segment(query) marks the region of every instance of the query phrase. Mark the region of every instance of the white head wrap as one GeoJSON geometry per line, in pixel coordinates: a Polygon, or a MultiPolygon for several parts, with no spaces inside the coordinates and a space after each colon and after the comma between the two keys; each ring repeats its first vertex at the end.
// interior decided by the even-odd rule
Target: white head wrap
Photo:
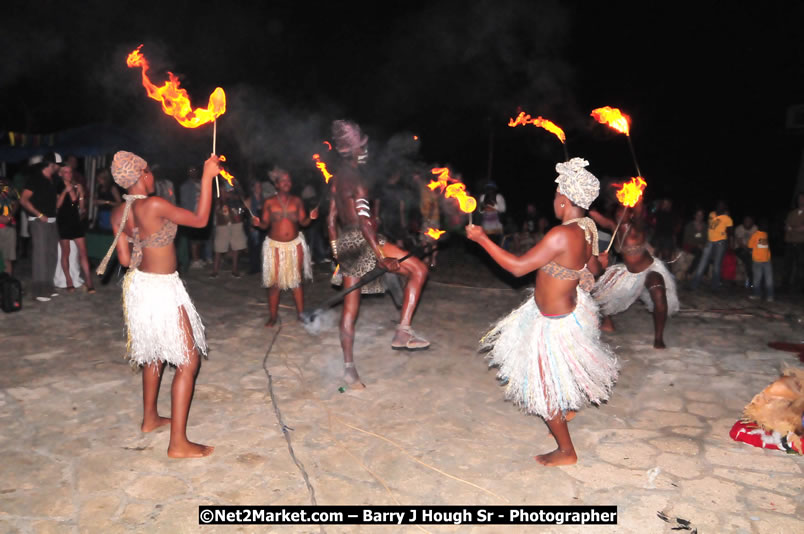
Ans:
{"type": "Polygon", "coordinates": [[[556,170],[559,175],[555,181],[558,185],[558,191],[569,199],[576,205],[584,209],[588,209],[591,204],[599,195],[600,184],[598,179],[591,173],[584,168],[590,164],[586,159],[576,157],[566,162],[556,164],[556,170]]]}

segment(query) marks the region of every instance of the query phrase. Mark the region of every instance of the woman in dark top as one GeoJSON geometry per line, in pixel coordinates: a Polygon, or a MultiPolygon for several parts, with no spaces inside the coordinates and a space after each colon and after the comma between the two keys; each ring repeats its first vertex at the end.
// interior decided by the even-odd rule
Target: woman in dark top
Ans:
{"type": "Polygon", "coordinates": [[[75,241],[79,254],[79,259],[86,281],[87,293],[94,293],[95,291],[92,281],[85,238],[85,234],[82,219],[85,212],[85,192],[83,186],[73,180],[73,169],[65,165],[59,172],[62,182],[57,185],[57,223],[59,235],[59,242],[61,249],[61,264],[65,277],[68,292],[73,292],[74,288],[69,266],[70,252],[70,241],[75,241]]]}
{"type": "Polygon", "coordinates": [[[95,198],[95,205],[98,206],[97,219],[97,224],[100,229],[111,231],[112,229],[110,220],[112,209],[121,204],[122,204],[122,198],[116,186],[113,182],[108,169],[104,169],[98,174],[97,179],[98,183],[95,198]]]}

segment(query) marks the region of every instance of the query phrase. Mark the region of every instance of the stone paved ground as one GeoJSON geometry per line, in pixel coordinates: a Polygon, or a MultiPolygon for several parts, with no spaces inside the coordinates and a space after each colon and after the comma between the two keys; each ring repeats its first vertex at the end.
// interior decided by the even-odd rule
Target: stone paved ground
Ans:
{"type": "MultiPolygon", "coordinates": [[[[268,393],[263,360],[273,332],[262,327],[265,309],[257,277],[207,279],[204,272],[191,271],[186,284],[207,324],[211,355],[201,369],[190,419],[189,438],[217,446],[211,458],[175,461],[166,457],[167,430],[141,435],[141,381],[123,359],[124,337],[117,285],[103,286],[96,295],[63,295],[44,305],[27,301],[22,313],[0,316],[0,455],[0,532],[531,532],[671,533],[656,512],[688,520],[701,533],[800,533],[804,514],[804,459],[732,442],[727,433],[748,400],[776,377],[782,362],[795,363],[794,355],[767,349],[768,340],[803,342],[802,307],[792,300],[762,305],[765,310],[789,314],[785,320],[708,311],[723,308],[743,308],[757,314],[740,290],[711,296],[682,293],[684,311],[668,323],[666,352],[651,349],[651,317],[638,305],[616,319],[620,331],[608,337],[622,362],[621,378],[608,405],[585,410],[569,425],[581,459],[575,467],[541,468],[531,457],[555,447],[541,419],[524,416],[502,399],[503,391],[474,347],[485,326],[518,303],[522,296],[456,247],[443,254],[414,323],[434,344],[429,352],[406,354],[389,350],[395,312],[389,298],[365,298],[358,327],[356,360],[368,389],[339,393],[340,351],[334,329],[311,337],[294,322],[289,294],[282,297],[285,322],[267,361],[275,396],[297,456],[308,474],[318,504],[616,504],[620,513],[617,527],[390,526],[262,527],[199,527],[199,504],[309,504],[311,495],[291,458],[268,393]]],[[[307,298],[311,305],[330,293],[326,273],[319,271],[307,298]]],[[[167,373],[160,402],[161,413],[168,414],[171,373],[167,373]]]]}

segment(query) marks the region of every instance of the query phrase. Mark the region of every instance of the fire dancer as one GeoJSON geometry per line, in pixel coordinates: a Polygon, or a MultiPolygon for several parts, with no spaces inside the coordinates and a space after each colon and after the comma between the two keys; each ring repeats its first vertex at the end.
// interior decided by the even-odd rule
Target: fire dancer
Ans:
{"type": "MultiPolygon", "coordinates": [[[[644,218],[643,202],[639,201],[632,209],[619,205],[616,214],[617,220],[621,220],[619,234],[613,236],[615,250],[622,255],[624,263],[608,266],[608,253],[601,254],[600,264],[605,271],[597,282],[592,293],[603,314],[602,331],[614,332],[614,326],[610,316],[627,310],[637,299],[641,299],[648,309],[653,312],[654,326],[654,348],[664,349],[663,333],[667,316],[676,313],[679,309],[679,304],[675,280],[664,263],[649,252],[646,237],[646,225],[644,218]]],[[[616,222],[593,209],[589,215],[602,227],[613,231],[616,227],[616,222]]]]}
{"type": "MultiPolygon", "coordinates": [[[[330,182],[332,192],[329,216],[327,221],[333,256],[339,264],[345,288],[355,285],[360,278],[378,265],[391,272],[399,273],[408,280],[405,286],[400,322],[391,344],[393,350],[420,350],[429,348],[430,342],[417,335],[410,326],[428,271],[426,266],[418,258],[412,257],[401,263],[396,260],[407,253],[376,234],[376,224],[370,208],[371,204],[361,167],[366,162],[368,137],[364,135],[357,124],[349,121],[338,120],[333,123],[333,141],[342,161],[335,174],[336,179],[330,182]]],[[[352,387],[359,388],[365,387],[361,382],[353,358],[355,324],[360,304],[360,293],[354,290],[345,297],[340,327],[340,336],[344,357],[344,378],[352,387]]],[[[360,288],[362,293],[383,293],[385,289],[381,278],[360,288]]]]}
{"type": "Polygon", "coordinates": [[[211,204],[213,179],[220,171],[218,159],[214,154],[205,162],[199,201],[195,213],[176,206],[161,197],[154,196],[154,178],[145,160],[131,153],[122,151],[115,154],[112,166],[112,174],[116,183],[127,190],[124,205],[116,207],[111,216],[116,238],[97,272],[102,274],[115,246],[120,264],[130,267],[123,284],[123,308],[128,334],[128,350],[132,365],[143,366],[143,411],[142,432],[150,432],[164,425],[170,425],[170,439],[167,452],[169,457],[183,458],[209,456],[214,447],[189,442],[186,435],[186,426],[196,378],[200,365],[200,354],[206,355],[207,349],[202,322],[176,271],[177,261],[174,240],[178,224],[202,229],[207,223],[211,204]],[[159,417],[157,410],[157,399],[163,371],[166,362],[176,367],[171,394],[171,418],[159,417]]]}
{"type": "Polygon", "coordinates": [[[292,183],[289,173],[282,169],[276,169],[271,173],[279,194],[264,201],[261,218],[253,217],[252,224],[265,231],[270,225],[270,233],[263,243],[263,286],[268,289],[269,319],[264,326],[271,327],[277,322],[280,290],[292,289],[299,321],[304,308],[303,299],[302,278],[312,280],[312,268],[309,249],[303,234],[299,231],[299,227],[305,227],[318,217],[318,208],[314,208],[308,217],[300,197],[290,195],[292,183]]]}
{"type": "Polygon", "coordinates": [[[600,341],[597,307],[589,293],[595,281],[587,266],[596,263],[598,239],[595,223],[584,214],[599,192],[599,180],[585,168],[589,163],[581,158],[572,158],[569,162],[556,164],[558,186],[553,203],[554,212],[563,224],[550,230],[540,242],[522,256],[515,256],[496,245],[479,226],[466,226],[467,237],[481,245],[499,265],[518,277],[538,269],[533,296],[496,324],[481,340],[481,348],[489,350],[490,365],[499,366],[498,378],[507,381],[506,398],[521,406],[529,413],[543,417],[558,445],[556,451],[535,457],[544,466],[576,464],[577,456],[569,434],[567,423],[578,409],[589,403],[597,404],[607,399],[617,377],[617,361],[610,349],[600,341]]]}

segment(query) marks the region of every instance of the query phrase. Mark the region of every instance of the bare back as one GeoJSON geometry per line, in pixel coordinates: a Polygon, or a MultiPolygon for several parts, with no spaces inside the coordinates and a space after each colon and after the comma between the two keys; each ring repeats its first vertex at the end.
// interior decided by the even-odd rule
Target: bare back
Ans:
{"type": "MultiPolygon", "coordinates": [[[[557,226],[550,230],[542,241],[533,248],[535,249],[543,244],[556,252],[550,260],[563,267],[577,271],[585,268],[592,255],[592,244],[586,241],[584,230],[576,224],[557,226]]],[[[541,312],[548,315],[559,315],[572,312],[576,305],[576,289],[579,283],[578,279],[559,279],[539,269],[536,275],[534,291],[534,298],[541,312]]]]}
{"type": "MultiPolygon", "coordinates": [[[[123,235],[127,238],[134,238],[136,227],[139,240],[146,240],[153,234],[160,231],[165,224],[170,221],[156,213],[157,208],[156,203],[165,201],[157,197],[148,197],[150,198],[137,200],[133,202],[130,213],[123,230],[123,235]]],[[[144,272],[160,274],[170,274],[176,271],[177,263],[174,241],[172,239],[168,244],[161,246],[149,246],[142,249],[142,260],[138,269],[144,272]]],[[[121,205],[115,208],[112,214],[113,227],[118,229],[125,205],[121,205]]],[[[118,253],[121,246],[125,246],[128,250],[130,258],[131,246],[128,240],[121,238],[118,242],[118,253]]]]}

